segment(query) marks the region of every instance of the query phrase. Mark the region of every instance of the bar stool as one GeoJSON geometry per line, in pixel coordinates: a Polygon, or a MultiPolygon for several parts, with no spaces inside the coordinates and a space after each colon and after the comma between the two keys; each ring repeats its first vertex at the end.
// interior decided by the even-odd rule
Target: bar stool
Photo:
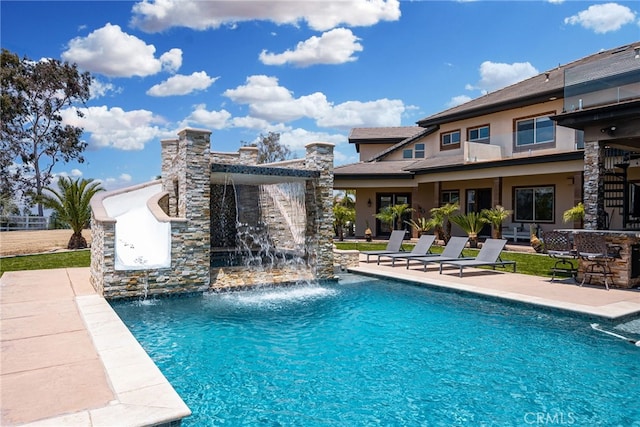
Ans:
{"type": "Polygon", "coordinates": [[[582,283],[579,285],[582,286],[587,278],[590,284],[592,276],[602,276],[606,289],[609,290],[607,279],[609,277],[613,286],[613,274],[608,263],[618,257],[612,253],[611,249],[607,244],[604,236],[593,233],[583,233],[577,232],[574,237],[574,241],[577,253],[580,258],[591,263],[584,270],[582,283]]]}
{"type": "Polygon", "coordinates": [[[577,268],[572,261],[577,259],[577,252],[573,247],[570,232],[552,230],[554,231],[543,231],[542,235],[545,251],[552,258],[557,260],[551,270],[552,274],[552,283],[555,279],[556,273],[569,273],[573,279],[577,281],[577,268]]]}

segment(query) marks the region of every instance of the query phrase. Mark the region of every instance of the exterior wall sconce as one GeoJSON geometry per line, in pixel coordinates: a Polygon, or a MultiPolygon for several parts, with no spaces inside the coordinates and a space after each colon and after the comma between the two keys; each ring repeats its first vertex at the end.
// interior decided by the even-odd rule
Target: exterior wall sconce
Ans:
{"type": "Polygon", "coordinates": [[[616,126],[611,126],[603,128],[601,130],[602,133],[606,133],[609,136],[614,136],[614,134],[616,130],[616,126]]]}
{"type": "Polygon", "coordinates": [[[369,198],[367,202],[367,206],[370,208],[372,206],[372,202],[370,198],[369,198]]]}

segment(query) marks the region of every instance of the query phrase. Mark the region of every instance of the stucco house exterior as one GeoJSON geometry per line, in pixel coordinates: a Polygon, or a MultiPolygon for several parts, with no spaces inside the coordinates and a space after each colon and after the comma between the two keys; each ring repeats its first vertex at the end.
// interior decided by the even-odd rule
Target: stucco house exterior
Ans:
{"type": "Polygon", "coordinates": [[[407,203],[414,209],[413,217],[430,217],[429,209],[459,200],[462,214],[501,205],[514,213],[504,224],[507,230],[517,227],[526,235],[532,222],[544,229],[573,228],[579,224],[564,224],[562,216],[564,211],[584,200],[586,208],[585,229],[640,229],[640,88],[640,42],[597,53],[547,71],[523,81],[422,119],[415,126],[388,128],[354,128],[348,137],[360,156],[360,162],[336,167],[334,171],[334,188],[356,190],[356,236],[362,236],[368,223],[375,237],[388,236],[389,226],[375,219],[374,215],[387,205],[407,203]]]}

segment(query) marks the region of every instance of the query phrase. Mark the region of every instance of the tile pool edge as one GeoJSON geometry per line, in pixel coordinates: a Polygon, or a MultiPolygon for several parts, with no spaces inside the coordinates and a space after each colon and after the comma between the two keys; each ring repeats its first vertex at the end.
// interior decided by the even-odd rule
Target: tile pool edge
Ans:
{"type": "MultiPolygon", "coordinates": [[[[513,302],[539,308],[555,310],[561,312],[597,318],[608,321],[618,321],[640,315],[640,304],[629,302],[614,303],[598,306],[593,306],[550,299],[492,288],[485,288],[470,284],[464,284],[459,281],[448,281],[428,276],[422,278],[396,270],[392,272],[362,264],[358,267],[347,268],[347,272],[376,277],[381,277],[408,282],[437,289],[466,293],[492,299],[513,302]]],[[[496,274],[513,274],[497,272],[496,274]]]]}
{"type": "Polygon", "coordinates": [[[92,426],[112,425],[115,419],[119,425],[141,426],[173,425],[191,414],[190,410],[142,347],[103,297],[96,295],[84,295],[75,297],[78,309],[105,369],[106,375],[116,398],[106,407],[87,410],[92,426]]]}

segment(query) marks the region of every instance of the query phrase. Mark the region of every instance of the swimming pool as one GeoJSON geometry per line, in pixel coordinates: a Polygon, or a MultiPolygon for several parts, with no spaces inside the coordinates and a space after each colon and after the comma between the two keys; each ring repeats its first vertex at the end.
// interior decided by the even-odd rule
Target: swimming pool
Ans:
{"type": "Polygon", "coordinates": [[[640,348],[591,329],[586,320],[395,282],[350,276],[336,284],[274,289],[155,301],[151,304],[118,301],[113,307],[194,413],[182,422],[184,426],[257,424],[278,425],[477,425],[640,425],[640,406],[637,401],[640,373],[640,348]]]}

